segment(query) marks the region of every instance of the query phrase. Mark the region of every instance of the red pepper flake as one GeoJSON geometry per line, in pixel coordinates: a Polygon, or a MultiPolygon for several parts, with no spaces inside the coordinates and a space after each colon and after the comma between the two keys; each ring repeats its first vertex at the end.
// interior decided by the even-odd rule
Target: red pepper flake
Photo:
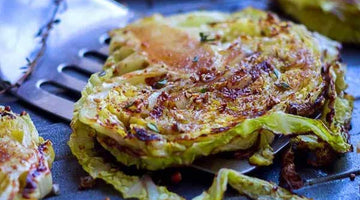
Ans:
{"type": "Polygon", "coordinates": [[[9,111],[11,111],[11,107],[9,106],[5,106],[5,111],[11,112],[9,111]]]}
{"type": "Polygon", "coordinates": [[[20,115],[21,116],[27,115],[27,112],[26,111],[22,111],[20,115]]]}
{"type": "Polygon", "coordinates": [[[90,176],[83,176],[85,177],[80,177],[80,181],[79,190],[83,190],[88,189],[94,187],[95,183],[95,179],[94,179],[90,176]]]}
{"type": "Polygon", "coordinates": [[[142,47],[147,48],[149,47],[149,43],[145,42],[142,42],[141,45],[142,47]]]}
{"type": "Polygon", "coordinates": [[[179,184],[177,183],[181,182],[182,178],[182,176],[180,172],[174,172],[176,173],[172,174],[171,178],[171,182],[175,184],[179,184]]]}
{"type": "Polygon", "coordinates": [[[275,187],[274,185],[272,189],[275,193],[278,189],[278,186],[275,185],[275,187]]]}

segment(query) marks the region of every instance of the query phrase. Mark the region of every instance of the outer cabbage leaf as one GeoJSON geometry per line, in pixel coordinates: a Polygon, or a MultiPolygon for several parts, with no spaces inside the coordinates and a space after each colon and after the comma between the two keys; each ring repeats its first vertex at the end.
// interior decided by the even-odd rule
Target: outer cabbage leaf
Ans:
{"type": "MultiPolygon", "coordinates": [[[[124,198],[130,198],[158,200],[170,200],[183,199],[182,197],[170,192],[164,186],[156,186],[149,177],[145,176],[142,178],[127,175],[119,170],[114,164],[106,162],[94,149],[95,139],[95,131],[77,120],[73,120],[72,126],[75,131],[72,134],[70,138],[69,145],[73,153],[78,159],[83,168],[94,178],[100,178],[111,184],[122,194],[124,198]]],[[[221,169],[218,174],[209,190],[194,198],[194,200],[218,200],[222,199],[228,183],[241,194],[248,196],[254,199],[305,199],[307,198],[300,197],[272,183],[255,178],[243,175],[233,170],[227,169],[221,169]]]]}
{"type": "Polygon", "coordinates": [[[148,199],[152,200],[183,199],[182,197],[170,192],[164,187],[160,187],[155,185],[145,177],[142,179],[136,176],[130,176],[125,174],[114,164],[106,162],[94,149],[96,132],[92,129],[86,126],[77,120],[73,120],[72,125],[74,131],[69,140],[69,145],[73,153],[78,159],[83,168],[94,178],[100,178],[113,185],[115,189],[122,193],[124,198],[134,198],[146,200],[148,199]]]}
{"type": "Polygon", "coordinates": [[[288,135],[295,134],[301,134],[309,132],[313,132],[317,136],[328,143],[335,151],[343,153],[349,151],[351,147],[344,139],[339,132],[333,132],[326,127],[324,123],[320,120],[313,119],[284,113],[282,112],[275,112],[268,115],[252,119],[248,119],[241,123],[235,128],[231,131],[240,134],[249,134],[256,130],[263,128],[271,131],[278,134],[288,135]]]}
{"type": "Polygon", "coordinates": [[[219,171],[217,176],[214,180],[212,185],[208,191],[204,192],[199,196],[194,198],[193,200],[219,200],[223,199],[223,195],[228,183],[241,194],[245,195],[253,199],[266,200],[270,199],[275,200],[305,200],[308,198],[298,196],[294,194],[283,188],[279,187],[275,184],[259,179],[243,175],[233,170],[223,168],[219,171]]]}
{"type": "MultiPolygon", "coordinates": [[[[127,154],[115,147],[110,146],[103,142],[103,137],[99,136],[99,141],[102,146],[113,154],[117,159],[119,161],[128,165],[135,165],[140,168],[144,168],[152,170],[162,169],[174,165],[184,165],[192,163],[195,158],[195,155],[207,156],[214,152],[215,149],[227,142],[232,141],[233,138],[239,137],[245,140],[253,136],[257,137],[257,131],[264,129],[282,135],[289,135],[304,134],[309,132],[313,132],[318,137],[329,144],[335,151],[342,153],[347,152],[351,149],[351,145],[348,144],[345,138],[343,138],[340,132],[333,132],[327,128],[321,120],[314,119],[288,114],[281,112],[275,112],[267,115],[251,119],[247,119],[232,129],[217,136],[204,141],[200,141],[190,146],[180,154],[179,152],[177,156],[159,157],[144,156],[142,157],[134,157],[127,154]]],[[[258,153],[253,156],[250,160],[253,164],[260,165],[270,165],[273,158],[271,147],[265,141],[258,153]]],[[[173,141],[172,143],[164,143],[162,144],[164,148],[174,145],[173,141]]]]}
{"type": "MultiPolygon", "coordinates": [[[[353,106],[353,97],[342,92],[346,89],[347,85],[344,79],[344,71],[337,62],[335,64],[329,67],[326,72],[329,85],[327,93],[328,98],[325,102],[321,116],[320,120],[333,132],[337,133],[347,142],[349,138],[348,132],[349,126],[348,128],[351,119],[353,106]]],[[[334,153],[327,144],[323,140],[319,140],[318,136],[312,135],[302,135],[296,137],[292,139],[292,143],[296,144],[297,148],[302,149],[307,149],[315,153],[316,161],[310,161],[309,163],[316,166],[322,166],[328,164],[335,158],[334,153]]]]}
{"type": "Polygon", "coordinates": [[[260,133],[260,139],[259,144],[258,151],[253,154],[249,159],[249,163],[254,165],[263,166],[268,166],[272,164],[273,163],[274,153],[272,148],[270,145],[274,139],[274,134],[271,132],[266,130],[262,130],[260,133]]]}

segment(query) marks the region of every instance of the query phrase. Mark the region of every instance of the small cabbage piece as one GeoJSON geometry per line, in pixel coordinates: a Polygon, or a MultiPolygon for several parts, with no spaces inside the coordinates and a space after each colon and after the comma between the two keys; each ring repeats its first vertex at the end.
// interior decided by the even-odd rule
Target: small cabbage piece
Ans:
{"type": "Polygon", "coordinates": [[[52,178],[50,170],[55,155],[52,147],[52,143],[48,140],[44,141],[43,137],[39,137],[38,133],[28,114],[22,112],[22,115],[18,115],[14,113],[7,107],[0,106],[0,181],[0,199],[12,200],[13,199],[37,199],[45,197],[52,190],[52,178]]]}
{"type": "Polygon", "coordinates": [[[307,26],[310,29],[314,30],[331,38],[342,42],[353,43],[360,43],[360,20],[356,20],[360,18],[360,0],[352,0],[348,1],[340,0],[277,0],[281,8],[288,14],[307,26]]]}
{"type": "Polygon", "coordinates": [[[241,174],[233,170],[222,168],[218,173],[211,186],[208,191],[204,192],[192,200],[221,200],[228,184],[231,186],[241,194],[250,197],[251,199],[266,200],[270,199],[277,200],[308,200],[308,198],[298,196],[292,193],[285,189],[280,187],[273,183],[268,182],[263,180],[251,177],[241,174]]]}
{"type": "Polygon", "coordinates": [[[274,138],[274,134],[270,131],[266,130],[262,130],[260,133],[259,144],[258,151],[253,154],[249,159],[249,163],[255,165],[262,166],[266,166],[271,165],[274,157],[274,155],[272,147],[270,146],[274,138]]]}

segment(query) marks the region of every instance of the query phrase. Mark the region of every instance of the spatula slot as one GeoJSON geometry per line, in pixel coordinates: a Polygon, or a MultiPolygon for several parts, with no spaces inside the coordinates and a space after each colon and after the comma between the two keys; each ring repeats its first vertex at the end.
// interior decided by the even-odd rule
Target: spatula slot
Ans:
{"type": "Polygon", "coordinates": [[[104,44],[105,44],[109,45],[111,40],[111,38],[109,37],[104,40],[104,44]]]}
{"type": "Polygon", "coordinates": [[[86,82],[89,78],[91,74],[89,71],[82,70],[82,69],[76,66],[72,65],[67,65],[63,67],[61,71],[64,73],[76,78],[77,78],[86,82]]]}
{"type": "Polygon", "coordinates": [[[110,43],[111,38],[110,37],[106,32],[105,34],[101,35],[100,38],[100,43],[103,44],[109,45],[110,43]]]}
{"type": "Polygon", "coordinates": [[[82,56],[87,58],[92,59],[100,63],[104,63],[106,61],[107,57],[108,56],[95,50],[83,50],[81,53],[82,56]]]}
{"type": "Polygon", "coordinates": [[[60,85],[56,83],[51,81],[47,81],[40,84],[40,88],[50,93],[62,98],[75,102],[81,97],[80,93],[76,92],[75,92],[60,85]]]}

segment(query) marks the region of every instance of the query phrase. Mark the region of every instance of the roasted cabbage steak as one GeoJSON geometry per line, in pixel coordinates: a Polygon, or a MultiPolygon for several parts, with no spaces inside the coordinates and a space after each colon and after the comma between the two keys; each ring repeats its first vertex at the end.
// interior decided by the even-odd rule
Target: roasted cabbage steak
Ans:
{"type": "MultiPolygon", "coordinates": [[[[113,185],[126,197],[146,198],[149,192],[146,188],[138,186],[139,178],[130,177],[115,169],[116,162],[110,163],[102,158],[93,148],[98,144],[109,152],[122,164],[150,170],[156,170],[174,166],[190,165],[196,158],[218,153],[254,148],[259,149],[248,160],[254,165],[270,165],[274,156],[270,147],[275,135],[286,135],[311,146],[306,137],[295,136],[310,136],[320,144],[325,144],[335,152],[344,153],[351,149],[347,133],[352,111],[352,97],[345,93],[344,71],[345,67],[339,60],[339,44],[325,37],[307,30],[304,26],[281,20],[274,14],[249,8],[233,14],[203,11],[165,17],[157,15],[139,20],[124,27],[111,31],[110,55],[104,66],[103,71],[92,75],[82,93],[81,99],[76,103],[72,123],[73,132],[69,142],[72,151],[86,171],[94,177],[102,178],[113,185]],[[134,186],[139,193],[130,196],[129,190],[134,191],[134,186]]],[[[234,172],[223,171],[229,175],[240,181],[247,178],[230,174],[234,172]]],[[[252,187],[248,196],[263,194],[252,187]]],[[[156,191],[161,191],[167,195],[174,195],[160,186],[156,191]]],[[[217,199],[205,195],[202,199],[217,199]]],[[[243,194],[245,188],[238,190],[243,194]]]]}

